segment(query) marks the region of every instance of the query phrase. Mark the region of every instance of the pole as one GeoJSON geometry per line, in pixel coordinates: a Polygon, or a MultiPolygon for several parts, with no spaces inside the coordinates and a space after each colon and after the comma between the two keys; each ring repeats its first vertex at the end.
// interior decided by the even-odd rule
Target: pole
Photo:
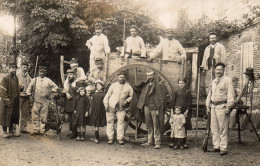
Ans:
{"type": "Polygon", "coordinates": [[[195,144],[197,147],[198,139],[197,137],[198,133],[198,117],[199,107],[199,103],[200,89],[200,68],[198,68],[198,81],[197,86],[198,84],[197,91],[197,100],[196,105],[197,103],[196,114],[196,131],[195,140],[195,144]]]}
{"type": "Polygon", "coordinates": [[[15,0],[15,4],[13,5],[15,5],[14,10],[14,22],[13,37],[13,52],[14,50],[13,55],[13,62],[16,63],[17,54],[16,45],[16,32],[17,22],[16,7],[17,3],[16,0],[15,0]]]}

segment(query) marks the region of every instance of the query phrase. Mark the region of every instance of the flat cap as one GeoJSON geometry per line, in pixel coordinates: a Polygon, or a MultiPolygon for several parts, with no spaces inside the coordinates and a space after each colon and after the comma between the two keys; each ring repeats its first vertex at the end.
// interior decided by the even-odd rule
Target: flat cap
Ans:
{"type": "Polygon", "coordinates": [[[70,69],[69,70],[68,68],[67,73],[74,73],[74,70],[70,69]]]}
{"type": "Polygon", "coordinates": [[[102,58],[99,58],[95,59],[95,64],[104,64],[104,63],[102,58]]]}
{"type": "Polygon", "coordinates": [[[8,65],[9,67],[13,67],[17,68],[17,67],[16,63],[9,63],[8,65]]]}
{"type": "Polygon", "coordinates": [[[23,61],[22,63],[21,61],[21,66],[26,65],[24,66],[29,66],[29,63],[27,61],[23,61]]]}
{"type": "Polygon", "coordinates": [[[223,66],[224,69],[226,66],[223,62],[218,62],[215,64],[215,68],[218,66],[223,66]]]}
{"type": "Polygon", "coordinates": [[[39,66],[39,71],[47,71],[47,67],[45,66],[39,66]]]}
{"type": "Polygon", "coordinates": [[[104,86],[104,82],[99,79],[98,78],[95,82],[95,84],[102,84],[100,85],[104,86]]]}
{"type": "Polygon", "coordinates": [[[165,31],[165,33],[173,33],[174,32],[172,28],[167,28],[165,31]]]}
{"type": "Polygon", "coordinates": [[[123,70],[121,71],[119,71],[118,75],[125,75],[126,77],[127,73],[127,72],[123,70]]]}
{"type": "Polygon", "coordinates": [[[77,59],[73,58],[70,60],[70,64],[78,64],[78,63],[77,59]]]}

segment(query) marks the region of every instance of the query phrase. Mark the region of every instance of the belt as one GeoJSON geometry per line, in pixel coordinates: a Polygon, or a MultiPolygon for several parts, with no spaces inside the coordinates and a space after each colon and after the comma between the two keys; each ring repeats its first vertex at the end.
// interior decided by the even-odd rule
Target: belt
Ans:
{"type": "Polygon", "coordinates": [[[226,104],[227,103],[226,99],[225,101],[219,101],[215,102],[211,101],[212,104],[216,106],[217,105],[226,104]]]}

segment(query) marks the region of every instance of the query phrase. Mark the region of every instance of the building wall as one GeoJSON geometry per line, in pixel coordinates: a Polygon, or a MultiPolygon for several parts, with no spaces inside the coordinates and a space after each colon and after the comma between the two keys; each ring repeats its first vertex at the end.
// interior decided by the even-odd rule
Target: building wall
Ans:
{"type": "MultiPolygon", "coordinates": [[[[228,60],[228,66],[226,70],[226,75],[230,76],[231,77],[237,77],[238,79],[238,84],[234,87],[238,90],[240,89],[242,84],[241,81],[241,75],[243,75],[244,71],[241,71],[241,64],[240,66],[241,58],[241,45],[245,42],[252,41],[253,43],[253,65],[255,76],[257,76],[260,72],[260,23],[257,23],[238,32],[237,33],[232,35],[227,39],[220,41],[219,42],[223,44],[226,48],[228,60]]],[[[260,81],[259,79],[255,81],[254,96],[254,107],[260,107],[260,81]]]]}

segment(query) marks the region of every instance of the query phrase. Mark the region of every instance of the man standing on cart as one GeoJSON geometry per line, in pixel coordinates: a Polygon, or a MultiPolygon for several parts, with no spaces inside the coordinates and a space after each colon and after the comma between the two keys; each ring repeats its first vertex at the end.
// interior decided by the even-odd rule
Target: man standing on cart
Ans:
{"type": "Polygon", "coordinates": [[[181,61],[186,59],[186,53],[183,47],[177,39],[176,41],[173,37],[173,29],[169,28],[170,29],[166,29],[165,34],[166,32],[166,38],[161,40],[161,41],[157,47],[155,49],[150,55],[150,57],[146,60],[151,61],[157,57],[162,53],[162,60],[171,60],[176,61],[179,63],[181,63],[181,61]]]}
{"type": "Polygon", "coordinates": [[[144,58],[146,57],[146,52],[145,45],[143,40],[138,34],[138,30],[136,26],[131,26],[130,28],[130,32],[131,36],[127,37],[125,41],[124,51],[122,51],[121,57],[126,56],[124,57],[130,58],[137,59],[141,57],[144,58]]]}
{"type": "Polygon", "coordinates": [[[214,73],[213,69],[216,63],[220,62],[224,62],[222,63],[226,64],[226,51],[225,47],[221,44],[217,42],[217,37],[216,33],[210,33],[208,37],[209,37],[209,39],[210,45],[206,47],[203,58],[201,68],[203,69],[203,73],[205,73],[205,85],[206,87],[210,87],[211,81],[215,78],[214,73]]]}

